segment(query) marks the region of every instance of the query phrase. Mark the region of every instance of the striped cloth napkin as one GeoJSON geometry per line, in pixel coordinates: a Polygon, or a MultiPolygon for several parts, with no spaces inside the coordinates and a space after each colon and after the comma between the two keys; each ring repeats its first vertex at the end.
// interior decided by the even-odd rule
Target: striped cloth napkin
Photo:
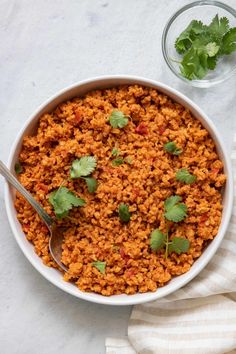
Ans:
{"type": "MultiPolygon", "coordinates": [[[[123,339],[107,338],[106,343],[106,354],[113,354],[217,354],[236,354],[236,197],[234,203],[233,213],[228,230],[220,247],[211,261],[201,273],[192,281],[183,288],[164,298],[150,303],[134,306],[128,326],[128,337],[123,339]]],[[[233,145],[232,159],[233,167],[236,176],[236,136],[233,145]]],[[[236,178],[235,179],[234,195],[236,190],[236,178]]]]}

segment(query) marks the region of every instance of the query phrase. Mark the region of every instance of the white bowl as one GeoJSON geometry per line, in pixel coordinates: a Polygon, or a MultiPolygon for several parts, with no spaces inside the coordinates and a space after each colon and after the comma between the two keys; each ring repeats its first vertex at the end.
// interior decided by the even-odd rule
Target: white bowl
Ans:
{"type": "Polygon", "coordinates": [[[25,135],[32,134],[39,118],[43,113],[51,111],[60,103],[64,101],[83,94],[91,90],[112,87],[122,84],[138,84],[154,88],[170,97],[177,102],[190,109],[194,116],[198,118],[211,135],[215,142],[218,153],[224,164],[224,171],[227,176],[227,180],[223,195],[223,212],[221,224],[217,235],[214,239],[204,251],[200,258],[196,261],[188,272],[180,276],[174,278],[166,285],[154,292],[143,293],[131,295],[115,295],[108,297],[93,293],[86,293],[79,290],[75,285],[64,281],[60,272],[43,264],[40,257],[37,256],[32,245],[27,240],[17,219],[14,204],[14,192],[6,183],[5,194],[5,201],[7,213],[11,228],[17,242],[24,254],[30,262],[45,278],[58,287],[68,293],[82,299],[97,303],[112,305],[126,305],[137,304],[152,301],[163,297],[172,293],[186,284],[191,280],[203,269],[213,256],[222,241],[228,225],[232,209],[233,199],[233,181],[231,163],[224,145],[220,136],[212,122],[198,106],[185,96],[176,90],[171,88],[164,84],[152,80],[139,77],[121,75],[123,76],[107,76],[94,78],[83,81],[65,89],[48,100],[38,108],[36,112],[31,116],[17,137],[11,151],[8,163],[9,168],[14,172],[14,166],[21,148],[22,139],[25,135]]]}

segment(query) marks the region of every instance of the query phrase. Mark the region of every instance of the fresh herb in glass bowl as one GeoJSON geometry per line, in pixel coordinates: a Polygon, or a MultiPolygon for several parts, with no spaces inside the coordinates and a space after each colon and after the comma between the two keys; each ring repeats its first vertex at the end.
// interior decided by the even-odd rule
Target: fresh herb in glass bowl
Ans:
{"type": "Polygon", "coordinates": [[[218,13],[213,19],[209,25],[205,25],[202,21],[192,20],[188,26],[177,38],[175,44],[176,51],[183,56],[181,61],[179,62],[181,74],[186,78],[190,80],[195,79],[201,79],[205,77],[209,70],[213,70],[216,68],[217,62],[221,56],[228,55],[235,51],[236,51],[236,27],[230,29],[228,18],[224,17],[219,18],[218,13]]]}
{"type": "Polygon", "coordinates": [[[229,6],[218,1],[203,0],[193,2],[183,7],[171,16],[164,29],[162,37],[162,52],[167,65],[176,76],[189,85],[199,87],[208,87],[222,82],[227,79],[231,78],[236,71],[236,11],[229,6]]]}

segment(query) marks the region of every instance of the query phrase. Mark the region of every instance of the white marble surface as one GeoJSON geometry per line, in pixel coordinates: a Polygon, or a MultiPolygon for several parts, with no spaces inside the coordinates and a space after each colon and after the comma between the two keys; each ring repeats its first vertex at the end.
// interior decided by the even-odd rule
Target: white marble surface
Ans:
{"type": "MultiPolygon", "coordinates": [[[[171,85],[190,97],[206,111],[218,127],[230,152],[236,119],[236,88],[235,77],[221,85],[207,90],[188,87],[173,76],[168,70],[162,58],[160,40],[163,27],[170,15],[183,4],[190,1],[140,0],[0,0],[0,46],[1,50],[0,81],[0,108],[1,112],[0,147],[0,158],[6,162],[10,148],[19,129],[35,108],[57,91],[79,80],[94,76],[108,74],[134,74],[159,80],[171,85]]],[[[66,354],[73,353],[84,354],[105,353],[104,342],[106,336],[124,336],[127,331],[127,325],[131,307],[107,307],[88,303],[69,296],[49,283],[32,268],[19,249],[14,239],[6,217],[3,196],[3,181],[1,177],[0,186],[0,304],[0,354],[66,354]]],[[[235,5],[235,0],[227,0],[228,5],[235,5]]]]}

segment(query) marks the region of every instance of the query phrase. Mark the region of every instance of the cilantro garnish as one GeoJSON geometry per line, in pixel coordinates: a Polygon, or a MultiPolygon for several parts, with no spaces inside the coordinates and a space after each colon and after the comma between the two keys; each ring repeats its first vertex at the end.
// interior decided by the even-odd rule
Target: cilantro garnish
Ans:
{"type": "Polygon", "coordinates": [[[158,251],[162,249],[165,249],[166,258],[170,253],[174,252],[178,254],[180,254],[188,251],[190,246],[190,244],[189,240],[181,237],[175,237],[174,236],[172,240],[169,240],[168,231],[166,234],[162,233],[158,228],[151,233],[150,246],[153,251],[158,251]]]}
{"type": "Polygon", "coordinates": [[[76,207],[83,206],[87,203],[82,199],[76,196],[73,192],[69,191],[66,187],[60,187],[60,188],[52,192],[49,196],[49,201],[53,207],[56,215],[58,219],[66,217],[73,206],[76,207]]]}
{"type": "Polygon", "coordinates": [[[181,154],[182,153],[182,149],[178,148],[175,143],[176,142],[169,141],[171,142],[166,143],[164,146],[164,150],[169,153],[174,155],[178,155],[177,156],[181,154]]]}
{"type": "Polygon", "coordinates": [[[119,166],[123,164],[125,162],[123,158],[121,157],[119,157],[117,158],[112,161],[112,165],[115,166],[119,166]]]}
{"type": "Polygon", "coordinates": [[[111,114],[109,118],[109,121],[112,127],[115,128],[121,128],[125,127],[128,123],[129,116],[125,115],[124,113],[120,111],[116,111],[114,110],[111,114]]]}
{"type": "Polygon", "coordinates": [[[200,21],[193,20],[183,32],[179,36],[176,40],[175,45],[177,52],[183,56],[183,57],[180,63],[180,70],[182,75],[189,80],[196,79],[201,79],[205,77],[209,70],[213,70],[216,66],[218,60],[220,56],[229,54],[236,50],[236,27],[229,29],[229,20],[225,17],[219,18],[218,13],[213,19],[209,25],[205,25],[200,21]]]}
{"type": "Polygon", "coordinates": [[[184,203],[180,203],[180,201],[183,199],[179,196],[172,196],[168,198],[167,198],[164,203],[165,214],[164,215],[167,220],[175,222],[179,222],[183,220],[187,215],[187,207],[184,203]]]}
{"type": "Polygon", "coordinates": [[[232,28],[225,34],[222,40],[221,53],[224,54],[230,54],[234,51],[236,50],[236,28],[232,28]]]}
{"type": "Polygon", "coordinates": [[[118,210],[119,216],[122,222],[128,223],[130,220],[131,215],[129,211],[129,209],[127,205],[122,203],[122,204],[119,205],[119,209],[118,210]]]}
{"type": "Polygon", "coordinates": [[[97,180],[95,178],[89,177],[80,177],[83,178],[85,180],[89,193],[95,193],[95,192],[97,188],[97,180]]]}
{"type": "Polygon", "coordinates": [[[119,156],[120,153],[118,149],[117,148],[113,148],[111,153],[113,157],[114,156],[119,156]]]}
{"type": "Polygon", "coordinates": [[[215,43],[217,42],[211,42],[207,44],[206,47],[206,51],[209,57],[213,57],[218,53],[220,46],[215,43]]]}
{"type": "Polygon", "coordinates": [[[221,39],[224,35],[229,29],[229,20],[225,17],[219,18],[218,13],[213,19],[209,26],[206,26],[206,32],[215,37],[216,41],[218,39],[221,39]]]}
{"type": "Polygon", "coordinates": [[[166,242],[166,234],[162,233],[158,228],[151,233],[150,245],[152,250],[154,251],[158,251],[164,247],[166,242]]]}
{"type": "Polygon", "coordinates": [[[85,156],[73,161],[72,166],[70,172],[70,177],[73,178],[77,178],[87,176],[89,175],[95,170],[96,166],[96,158],[93,156],[85,156]]]}
{"type": "Polygon", "coordinates": [[[96,267],[102,274],[105,274],[106,262],[100,261],[94,261],[93,263],[92,261],[92,266],[96,267]]]}
{"type": "Polygon", "coordinates": [[[22,173],[23,171],[22,164],[21,166],[20,162],[19,162],[15,164],[15,173],[18,174],[22,173]]]}
{"type": "Polygon", "coordinates": [[[181,182],[183,182],[187,184],[191,184],[195,182],[196,180],[196,176],[195,176],[188,172],[188,170],[184,168],[183,168],[179,170],[178,170],[176,174],[176,179],[181,182]]]}
{"type": "MultiPolygon", "coordinates": [[[[124,158],[122,157],[118,157],[115,159],[113,159],[112,164],[114,166],[119,166],[125,163],[130,164],[132,164],[132,158],[129,156],[128,156],[124,158]]],[[[117,156],[121,153],[119,152],[116,156],[117,156]]]]}
{"type": "Polygon", "coordinates": [[[178,53],[181,54],[191,47],[193,41],[197,36],[205,31],[205,27],[201,21],[193,20],[192,20],[188,26],[179,36],[176,40],[175,45],[175,47],[178,53]]]}
{"type": "Polygon", "coordinates": [[[190,247],[190,243],[188,239],[183,238],[179,237],[174,237],[169,244],[169,253],[174,252],[178,254],[180,254],[188,251],[189,247],[190,247]]]}
{"type": "Polygon", "coordinates": [[[70,172],[70,176],[72,179],[79,178],[83,178],[85,181],[87,186],[90,193],[94,193],[96,191],[97,187],[97,183],[96,179],[91,177],[86,177],[88,176],[95,170],[96,166],[96,158],[93,156],[85,156],[73,161],[72,166],[70,172]]]}
{"type": "MultiPolygon", "coordinates": [[[[158,251],[165,248],[165,257],[167,258],[170,253],[173,252],[180,254],[188,251],[190,244],[188,240],[184,238],[179,237],[175,237],[171,240],[169,240],[169,230],[167,225],[167,232],[165,233],[161,232],[159,229],[155,229],[151,234],[150,242],[150,246],[153,251],[158,251]]],[[[174,222],[178,222],[183,220],[187,215],[187,208],[185,204],[181,203],[180,204],[181,198],[180,196],[172,196],[167,198],[164,204],[165,213],[164,215],[166,219],[174,222]]]]}

